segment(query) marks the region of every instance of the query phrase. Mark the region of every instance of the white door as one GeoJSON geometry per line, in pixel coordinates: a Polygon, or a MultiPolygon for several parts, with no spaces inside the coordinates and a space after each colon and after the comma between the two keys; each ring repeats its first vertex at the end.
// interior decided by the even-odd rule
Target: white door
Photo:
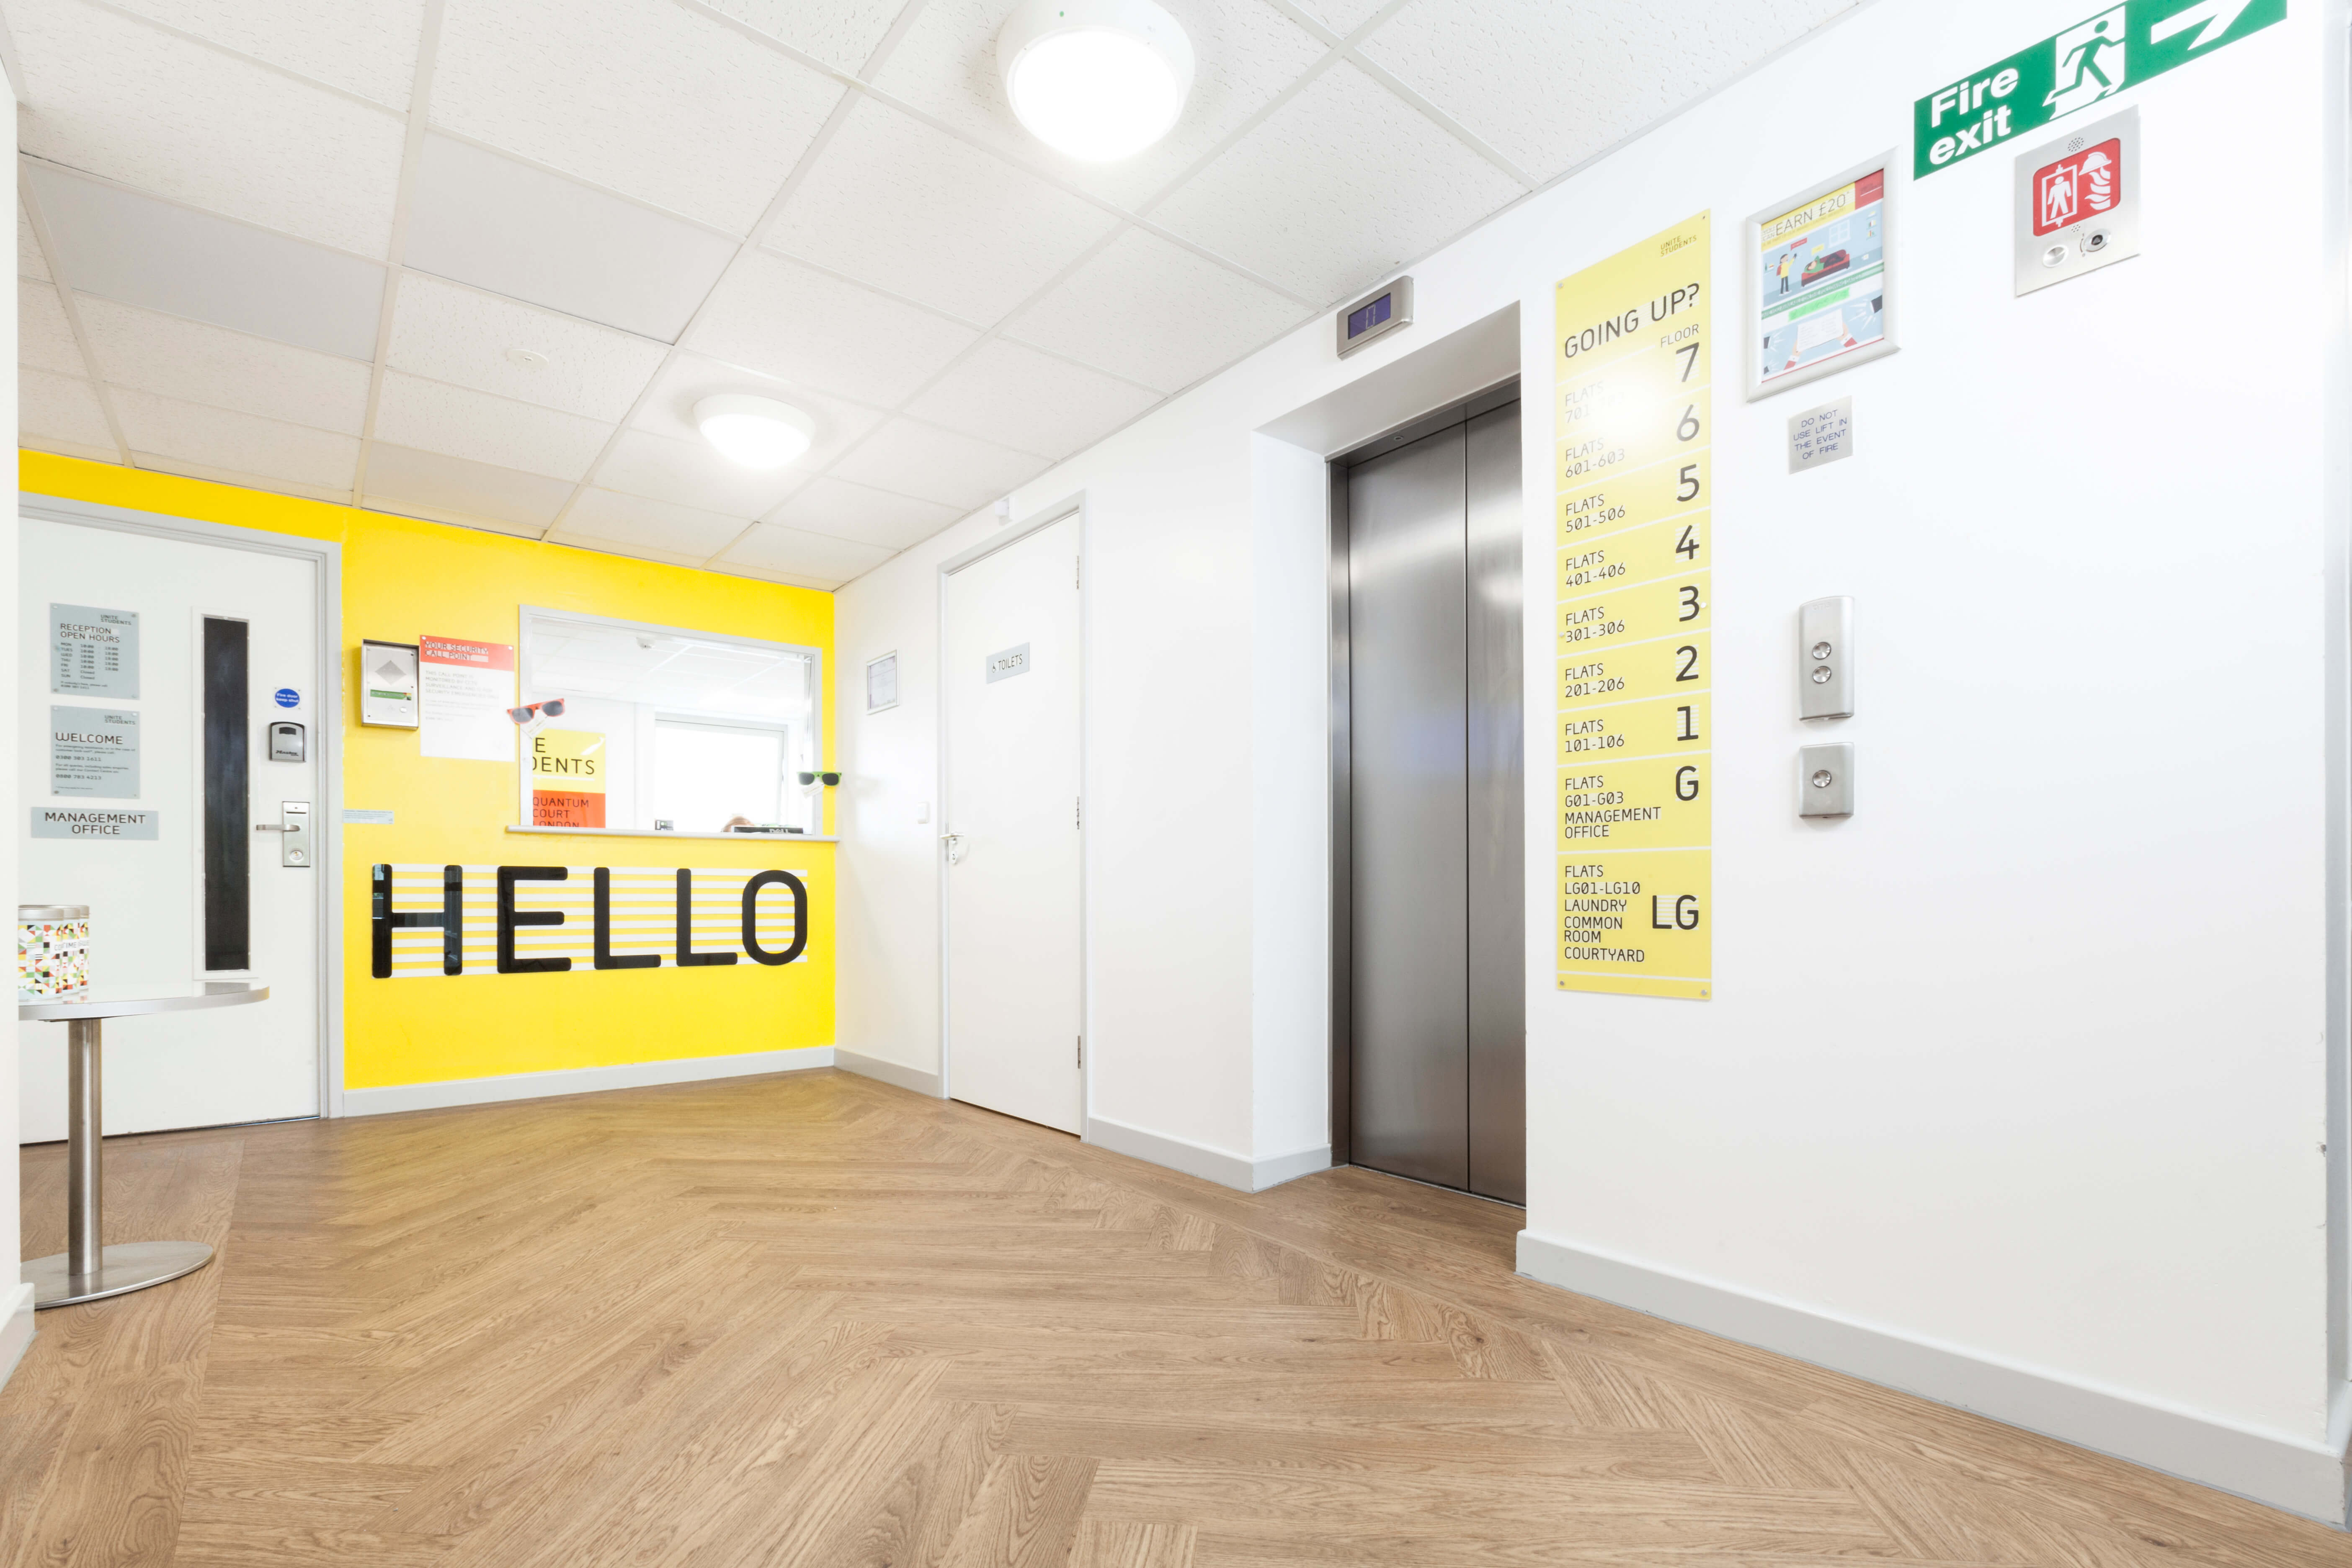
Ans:
{"type": "Polygon", "coordinates": [[[1074,513],[948,575],[945,590],[946,834],[947,868],[947,1089],[953,1098],[1066,1131],[1080,1131],[1082,996],[1079,521],[1074,513]]]}
{"type": "MultiPolygon", "coordinates": [[[[320,1111],[320,879],[332,868],[283,866],[278,826],[287,801],[324,815],[317,759],[331,736],[335,693],[318,689],[318,567],[313,560],[29,518],[22,520],[19,685],[20,899],[90,907],[92,984],[252,974],[270,985],[271,998],[256,1007],[110,1020],[104,1024],[103,1131],[111,1134],[309,1116],[320,1111]],[[39,819],[43,811],[152,814],[133,837],[44,837],[71,825],[39,819]],[[79,763],[72,740],[65,746],[68,777],[52,773],[58,733],[111,735],[116,750],[99,766],[79,763]],[[303,726],[303,762],[270,761],[269,725],[284,721],[303,726]],[[207,876],[206,670],[215,726],[210,816],[218,835],[207,876]],[[73,668],[58,671],[59,622],[72,655],[73,668]],[[239,643],[244,651],[241,701],[233,700],[239,643]],[[243,879],[236,878],[232,836],[246,852],[243,879]],[[235,747],[232,716],[242,708],[245,741],[235,747]]],[[[18,1024],[22,1142],[50,1142],[66,1136],[64,1026],[18,1024]]]]}

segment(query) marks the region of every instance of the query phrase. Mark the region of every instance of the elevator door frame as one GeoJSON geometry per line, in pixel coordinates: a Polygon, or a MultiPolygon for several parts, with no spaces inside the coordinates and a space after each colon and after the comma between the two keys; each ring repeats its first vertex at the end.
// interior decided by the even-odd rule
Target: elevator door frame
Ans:
{"type": "Polygon", "coordinates": [[[1348,473],[1355,466],[1521,400],[1521,379],[1516,375],[1468,397],[1452,402],[1327,458],[1328,533],[1330,763],[1330,955],[1329,1117],[1332,1164],[1353,1163],[1353,869],[1351,849],[1353,828],[1349,674],[1351,661],[1348,473]]]}

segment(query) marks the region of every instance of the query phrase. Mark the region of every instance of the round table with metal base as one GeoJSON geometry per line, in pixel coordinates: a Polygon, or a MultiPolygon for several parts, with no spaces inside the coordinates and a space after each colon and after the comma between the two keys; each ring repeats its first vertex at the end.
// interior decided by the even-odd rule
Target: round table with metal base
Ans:
{"type": "Polygon", "coordinates": [[[21,1279],[34,1286],[37,1310],[97,1300],[177,1279],[206,1265],[214,1248],[202,1243],[172,1240],[101,1246],[103,1194],[101,1021],[107,1017],[205,1009],[259,1002],[268,997],[268,986],[245,981],[214,981],[193,985],[93,987],[72,996],[19,1003],[19,1020],[67,1022],[68,1052],[68,1252],[23,1262],[21,1279]]]}

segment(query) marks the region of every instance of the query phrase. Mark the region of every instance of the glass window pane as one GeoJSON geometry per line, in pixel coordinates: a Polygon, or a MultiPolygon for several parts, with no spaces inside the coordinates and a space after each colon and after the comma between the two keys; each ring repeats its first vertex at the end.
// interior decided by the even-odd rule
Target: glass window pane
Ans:
{"type": "Polygon", "coordinates": [[[740,729],[710,725],[663,722],[656,724],[654,817],[669,820],[675,832],[716,832],[738,817],[756,826],[782,821],[784,734],[781,731],[740,729]]]}

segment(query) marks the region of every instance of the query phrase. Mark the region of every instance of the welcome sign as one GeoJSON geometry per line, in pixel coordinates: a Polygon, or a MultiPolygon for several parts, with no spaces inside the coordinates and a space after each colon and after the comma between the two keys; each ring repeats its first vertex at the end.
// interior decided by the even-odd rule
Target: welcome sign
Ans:
{"type": "Polygon", "coordinates": [[[784,869],[400,864],[380,863],[371,868],[372,974],[383,979],[680,967],[723,967],[747,963],[776,967],[806,957],[809,873],[784,869]]]}

